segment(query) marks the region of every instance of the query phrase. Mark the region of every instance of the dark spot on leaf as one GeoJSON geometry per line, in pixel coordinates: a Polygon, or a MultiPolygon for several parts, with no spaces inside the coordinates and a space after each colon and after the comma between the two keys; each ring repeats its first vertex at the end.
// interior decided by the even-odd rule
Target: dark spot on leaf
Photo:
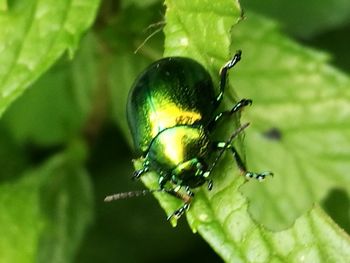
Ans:
{"type": "Polygon", "coordinates": [[[280,141],[282,138],[282,133],[278,128],[274,127],[272,127],[272,128],[264,132],[263,135],[266,138],[272,140],[280,141]]]}

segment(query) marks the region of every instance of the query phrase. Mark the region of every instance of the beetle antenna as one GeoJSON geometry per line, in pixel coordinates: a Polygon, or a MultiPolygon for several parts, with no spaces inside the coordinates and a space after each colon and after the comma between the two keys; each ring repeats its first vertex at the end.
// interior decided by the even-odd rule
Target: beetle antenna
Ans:
{"type": "Polygon", "coordinates": [[[117,193],[115,194],[109,195],[105,197],[104,202],[108,202],[125,199],[136,197],[144,196],[151,193],[163,191],[162,189],[158,189],[152,190],[145,189],[145,190],[134,191],[117,193]]]}
{"type": "Polygon", "coordinates": [[[208,176],[213,170],[222,156],[226,149],[227,149],[228,145],[230,145],[234,139],[250,125],[250,123],[245,123],[235,130],[235,131],[226,142],[224,146],[217,156],[208,172],[208,176]]]}

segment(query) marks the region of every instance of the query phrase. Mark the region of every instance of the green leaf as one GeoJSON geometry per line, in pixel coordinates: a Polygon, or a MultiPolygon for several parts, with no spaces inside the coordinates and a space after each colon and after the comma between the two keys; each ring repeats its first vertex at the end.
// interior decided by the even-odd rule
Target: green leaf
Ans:
{"type": "Polygon", "coordinates": [[[115,22],[105,29],[104,36],[104,40],[112,46],[108,49],[103,49],[104,62],[102,63],[104,72],[107,72],[106,77],[109,96],[109,100],[111,107],[111,117],[113,122],[117,123],[124,132],[125,136],[131,145],[131,135],[128,131],[126,116],[126,106],[128,93],[137,75],[153,61],[161,58],[162,56],[163,34],[161,33],[162,23],[159,13],[154,13],[154,10],[162,9],[162,5],[155,5],[147,8],[128,8],[117,18],[115,22]],[[128,24],[128,27],[123,26],[128,24]],[[140,30],[142,28],[147,30],[140,30]]]}
{"type": "Polygon", "coordinates": [[[76,48],[79,40],[83,32],[90,26],[93,21],[99,2],[98,0],[67,0],[61,1],[45,0],[41,1],[29,0],[19,0],[11,4],[8,11],[4,13],[0,13],[0,76],[0,113],[1,115],[11,102],[16,98],[37,78],[46,70],[67,50],[72,54],[76,48]]]}
{"type": "MultiPolygon", "coordinates": [[[[270,31],[260,30],[272,25],[268,21],[251,19],[255,22],[246,22],[248,26],[235,31],[233,40],[235,49],[242,48],[245,52],[254,54],[243,59],[233,79],[236,87],[241,85],[239,94],[257,101],[256,105],[243,114],[247,120],[257,124],[247,131],[248,151],[248,160],[255,159],[255,165],[248,165],[253,169],[272,169],[281,182],[298,177],[298,168],[288,166],[281,157],[293,154],[290,149],[303,150],[298,154],[303,154],[305,161],[311,152],[318,157],[319,148],[308,148],[306,142],[317,139],[319,144],[323,140],[329,151],[321,159],[317,172],[319,179],[321,173],[327,175],[330,170],[324,170],[336,157],[340,157],[340,170],[344,176],[336,175],[335,181],[349,185],[345,178],[346,156],[345,151],[338,151],[336,156],[331,152],[339,147],[330,145],[330,141],[334,139],[347,148],[344,131],[340,135],[332,134],[332,128],[335,123],[338,129],[348,116],[348,110],[338,114],[348,103],[344,97],[345,88],[348,84],[348,78],[323,63],[325,56],[306,50],[278,34],[276,29],[270,31]],[[288,133],[295,132],[294,140],[286,148],[277,145],[276,139],[266,139],[272,135],[263,135],[264,132],[271,132],[271,128],[282,129],[283,138],[288,133]],[[315,133],[308,124],[311,118],[321,134],[315,138],[315,133]],[[316,83],[305,91],[297,93],[296,85],[307,85],[316,83]],[[304,100],[310,100],[310,110],[302,111],[304,100]],[[296,72],[294,79],[286,73],[285,67],[292,69],[296,72]],[[302,108],[296,113],[290,107],[294,104],[302,108]],[[298,67],[298,56],[303,57],[305,63],[298,67]],[[302,126],[296,129],[298,120],[305,120],[302,126]],[[329,132],[329,141],[325,140],[321,135],[329,132]],[[250,67],[244,68],[245,60],[250,60],[250,67]],[[340,93],[339,101],[331,102],[340,93]],[[245,69],[246,75],[237,75],[245,69]],[[294,50],[294,54],[287,54],[290,49],[294,50]],[[333,89],[323,90],[325,85],[333,89]],[[261,71],[261,77],[255,73],[261,71]],[[273,79],[271,83],[265,79],[273,79]],[[303,133],[309,138],[304,139],[303,133]],[[283,130],[284,125],[289,128],[283,130]],[[316,105],[318,99],[320,104],[316,105]],[[279,147],[279,151],[274,150],[279,147]]],[[[228,155],[214,175],[214,189],[210,192],[203,188],[197,192],[192,207],[187,213],[189,222],[194,231],[198,231],[226,262],[296,262],[300,261],[311,262],[346,262],[349,257],[350,241],[347,235],[341,230],[317,207],[300,217],[290,229],[278,232],[272,232],[255,221],[248,212],[248,201],[239,191],[244,179],[237,176],[237,169],[228,155]]],[[[230,38],[228,34],[230,27],[240,18],[232,14],[239,14],[239,11],[233,12],[225,27],[225,14],[229,14],[230,6],[225,6],[223,1],[217,6],[206,3],[196,6],[197,2],[167,1],[167,18],[165,52],[166,56],[177,55],[192,57],[201,62],[214,74],[228,55],[230,38]],[[221,15],[215,18],[215,12],[221,15]]],[[[296,182],[291,182],[289,186],[294,188],[293,194],[299,197],[299,190],[306,182],[304,178],[296,182]]],[[[270,192],[265,191],[265,196],[260,195],[258,200],[273,203],[262,211],[275,208],[279,199],[264,199],[270,192]]],[[[162,206],[169,212],[174,203],[166,200],[159,193],[158,197],[162,206]]],[[[281,202],[279,212],[289,214],[285,209],[291,209],[293,215],[293,206],[281,202]]],[[[285,184],[270,187],[286,197],[285,184]]],[[[318,179],[323,191],[327,189],[330,179],[323,181],[318,179]]],[[[154,188],[154,180],[149,176],[144,179],[154,188]]],[[[310,203],[301,198],[301,207],[307,207],[310,203]]],[[[275,180],[268,180],[264,185],[272,184],[275,180]]]]}
{"type": "Polygon", "coordinates": [[[326,1],[312,0],[302,2],[298,1],[280,0],[279,1],[271,0],[262,1],[258,0],[248,0],[246,1],[242,1],[243,8],[247,8],[247,10],[253,10],[256,12],[278,20],[283,27],[288,31],[300,37],[309,38],[313,35],[328,31],[339,26],[345,25],[350,22],[350,3],[346,0],[330,0],[326,1]]]}
{"type": "Polygon", "coordinates": [[[45,221],[40,216],[40,211],[39,188],[41,179],[29,174],[16,183],[2,183],[0,186],[0,201],[1,206],[0,221],[0,230],[3,237],[0,241],[0,258],[5,262],[33,262],[36,256],[37,244],[45,224],[45,221]],[[19,246],[22,249],[20,254],[18,250],[19,246]]]}
{"type": "MultiPolygon", "coordinates": [[[[212,76],[217,79],[217,72],[218,65],[223,65],[229,54],[230,39],[229,34],[231,26],[236,23],[241,19],[241,12],[238,2],[230,1],[223,1],[218,4],[210,1],[199,2],[199,1],[189,3],[185,1],[166,1],[167,11],[166,15],[167,21],[164,31],[167,37],[165,43],[165,52],[164,56],[185,56],[194,58],[202,63],[211,69],[212,76]],[[205,25],[211,25],[207,30],[200,32],[197,30],[205,25]],[[213,41],[204,41],[209,39],[213,39],[213,41]]],[[[166,200],[160,202],[161,206],[166,210],[167,214],[171,214],[174,210],[178,208],[181,202],[169,196],[164,196],[164,194],[154,194],[161,200],[166,200]]],[[[152,172],[142,177],[143,182],[151,189],[157,189],[157,175],[152,172]]],[[[134,167],[140,168],[140,163],[136,162],[134,167]]],[[[176,225],[176,221],[174,219],[171,224],[176,225]]]]}
{"type": "Polygon", "coordinates": [[[166,37],[165,46],[165,51],[164,56],[185,56],[193,58],[207,66],[211,73],[216,72],[212,75],[217,78],[217,69],[223,65],[230,56],[229,52],[230,40],[228,36],[232,25],[238,22],[241,18],[241,10],[238,1],[221,1],[215,2],[207,0],[205,1],[187,1],[181,0],[179,1],[165,1],[167,8],[166,18],[167,24],[164,29],[166,37]]]}
{"type": "Polygon", "coordinates": [[[125,89],[125,87],[131,87],[133,83],[135,76],[145,68],[151,61],[149,58],[138,56],[131,54],[121,54],[112,57],[112,60],[108,70],[108,80],[110,84],[110,99],[112,120],[117,123],[124,131],[130,145],[132,144],[131,134],[127,133],[128,129],[126,117],[122,118],[120,117],[125,115],[128,94],[129,89],[125,89]],[[117,75],[114,73],[116,72],[120,73],[117,75]],[[121,107],[122,104],[125,107],[121,107]]]}
{"type": "MultiPolygon", "coordinates": [[[[290,148],[284,148],[281,142],[290,138],[285,137],[285,132],[295,132],[290,126],[298,121],[292,112],[283,110],[316,95],[313,102],[340,94],[348,84],[348,78],[333,68],[326,65],[326,56],[296,44],[279,33],[273,22],[250,15],[238,25],[234,27],[234,38],[230,35],[231,27],[240,20],[240,10],[237,2],[229,1],[173,1],[167,0],[165,36],[165,57],[178,55],[191,57],[201,62],[217,81],[219,68],[233,55],[231,49],[243,49],[243,59],[231,72],[230,84],[232,82],[240,97],[252,98],[254,102],[253,106],[246,109],[242,115],[245,121],[253,122],[245,138],[247,145],[246,149],[249,168],[254,171],[271,170],[275,172],[275,177],[259,185],[256,195],[260,201],[253,210],[254,218],[248,210],[248,200],[240,191],[242,187],[247,188],[255,186],[254,180],[244,185],[244,178],[238,175],[238,170],[231,156],[227,154],[213,174],[214,187],[211,193],[204,188],[197,189],[195,197],[187,216],[191,228],[200,233],[221,257],[227,262],[346,262],[349,257],[350,241],[347,235],[316,205],[307,212],[312,200],[317,200],[315,192],[319,193],[319,198],[326,195],[330,187],[339,186],[341,182],[347,185],[346,172],[342,167],[343,177],[326,180],[319,179],[321,173],[328,173],[323,169],[319,169],[316,180],[320,180],[315,186],[306,188],[313,191],[307,200],[299,190],[309,181],[298,176],[298,171],[282,158],[291,155],[290,148]],[[276,211],[284,216],[283,220],[267,221],[257,216],[270,214],[272,219],[276,211]],[[297,208],[287,200],[292,195],[297,199],[297,208]],[[296,75],[285,74],[285,67],[293,69],[296,75]],[[322,91],[324,86],[335,87],[331,90],[322,91]],[[280,194],[274,198],[267,198],[275,192],[280,194]],[[269,228],[275,229],[288,228],[282,231],[270,231],[269,228]],[[271,223],[267,229],[260,222],[271,223]],[[278,104],[280,97],[284,98],[282,106],[278,104]],[[292,97],[293,92],[299,91],[298,96],[292,97]],[[261,202],[265,203],[266,207],[261,207],[261,202]],[[282,140],[278,139],[281,131],[282,140]],[[288,181],[288,185],[280,183],[288,181]],[[297,63],[300,58],[303,63],[297,63]],[[295,220],[303,212],[302,216],[295,220]]],[[[344,102],[334,109],[330,102],[298,116],[301,120],[313,117],[318,124],[327,123],[335,116],[335,120],[330,122],[331,126],[339,121],[345,123],[348,112],[344,102]]],[[[308,126],[304,125],[290,145],[306,154],[311,153],[302,135],[308,133],[308,126]]],[[[155,194],[168,215],[182,203],[165,194],[155,194]]],[[[141,178],[151,190],[157,188],[157,175],[151,173],[141,178]]],[[[228,88],[226,94],[226,104],[233,105],[236,92],[228,88]]],[[[331,152],[340,145],[332,146],[323,137],[317,136],[317,145],[321,145],[323,139],[331,152]]],[[[223,125],[223,129],[234,131],[233,121],[223,125]]],[[[340,155],[342,161],[341,168],[346,162],[346,158],[340,155]]],[[[346,148],[348,142],[341,139],[346,148]]],[[[136,162],[134,166],[139,167],[141,162],[136,162]]],[[[124,123],[123,130],[128,133],[124,123]]],[[[309,136],[308,141],[315,139],[309,136]]],[[[326,162],[324,157],[320,163],[326,162]]],[[[330,157],[329,162],[335,159],[330,157]]]]}
{"type": "Polygon", "coordinates": [[[0,257],[3,262],[70,262],[74,258],[75,252],[81,240],[87,225],[91,222],[92,198],[91,186],[85,170],[82,166],[85,150],[78,144],[72,146],[66,153],[58,155],[50,160],[41,167],[25,173],[18,179],[0,183],[0,231],[3,237],[0,241],[0,257]]]}
{"type": "Polygon", "coordinates": [[[45,146],[55,145],[69,141],[76,137],[81,131],[91,112],[93,102],[97,101],[97,82],[96,51],[97,41],[91,34],[84,38],[76,55],[73,61],[61,61],[36,81],[26,93],[13,103],[12,107],[4,114],[2,122],[19,143],[34,143],[38,145],[45,146]]]}
{"type": "Polygon", "coordinates": [[[158,0],[122,0],[121,3],[124,8],[127,7],[134,5],[138,6],[139,7],[146,7],[150,6],[155,3],[160,1],[158,0]]]}
{"type": "Polygon", "coordinates": [[[249,15],[246,21],[233,31],[234,46],[244,49],[244,55],[242,62],[236,70],[231,79],[238,93],[242,96],[253,99],[253,106],[242,115],[245,120],[252,122],[252,127],[247,129],[246,144],[246,150],[249,167],[253,169],[272,169],[276,175],[274,179],[263,185],[252,182],[244,186],[244,191],[252,201],[252,212],[255,218],[267,225],[272,229],[279,229],[284,228],[292,224],[296,217],[308,210],[315,201],[319,202],[324,199],[332,188],[344,189],[348,194],[350,190],[350,178],[348,174],[349,168],[350,128],[347,124],[350,116],[350,79],[339,71],[326,64],[327,57],[322,53],[303,48],[280,34],[276,28],[275,24],[253,15],[249,15]],[[277,129],[281,138],[272,138],[267,135],[277,129]],[[259,25],[259,31],[253,31],[259,25]]]}
{"type": "Polygon", "coordinates": [[[0,151],[0,183],[6,180],[12,180],[23,173],[23,172],[27,167],[28,159],[25,154],[25,150],[20,145],[16,144],[15,140],[9,131],[0,125],[0,146],[1,144],[0,151]]]}
{"type": "Polygon", "coordinates": [[[3,11],[7,11],[7,0],[0,0],[0,12],[3,11]]]}

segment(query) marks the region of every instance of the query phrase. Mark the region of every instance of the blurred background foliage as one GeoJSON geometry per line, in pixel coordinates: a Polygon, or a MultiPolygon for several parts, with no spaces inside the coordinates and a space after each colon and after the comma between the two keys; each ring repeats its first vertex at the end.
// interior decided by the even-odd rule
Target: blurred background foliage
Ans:
{"type": "MultiPolygon", "coordinates": [[[[184,219],[174,229],[166,222],[164,213],[152,196],[105,205],[102,201],[106,194],[136,189],[143,189],[143,185],[129,180],[133,170],[131,161],[133,157],[130,138],[121,131],[126,129],[125,111],[119,106],[126,104],[126,94],[116,87],[121,83],[130,86],[137,74],[152,61],[162,57],[164,37],[161,30],[163,25],[165,8],[161,0],[104,0],[99,3],[96,18],[90,29],[84,34],[71,60],[71,55],[64,55],[32,84],[29,89],[12,104],[3,115],[0,124],[0,196],[1,222],[9,222],[13,227],[0,234],[0,248],[6,247],[6,236],[15,238],[17,229],[28,229],[23,235],[28,241],[28,247],[24,248],[25,253],[18,253],[18,248],[14,247],[5,253],[0,251],[0,262],[7,258],[17,259],[11,262],[27,262],[36,252],[38,234],[42,245],[38,257],[42,261],[55,254],[53,262],[187,262],[193,259],[199,262],[220,262],[221,260],[199,236],[192,233],[184,219]],[[40,208],[47,212],[46,217],[36,217],[40,208]],[[29,227],[13,226],[13,221],[21,222],[29,227]],[[143,45],[146,38],[156,31],[157,32],[143,45]],[[20,206],[16,200],[26,200],[20,206]],[[133,52],[142,45],[137,54],[133,52]],[[11,211],[6,216],[3,211],[11,211]]],[[[330,63],[346,72],[350,72],[350,2],[346,0],[315,0],[306,2],[277,1],[241,0],[243,9],[274,19],[284,32],[299,42],[316,49],[321,49],[332,56],[330,63]]],[[[348,193],[335,188],[324,201],[323,207],[343,229],[350,232],[348,193]]],[[[0,13],[17,6],[17,1],[0,1],[0,13]]]]}

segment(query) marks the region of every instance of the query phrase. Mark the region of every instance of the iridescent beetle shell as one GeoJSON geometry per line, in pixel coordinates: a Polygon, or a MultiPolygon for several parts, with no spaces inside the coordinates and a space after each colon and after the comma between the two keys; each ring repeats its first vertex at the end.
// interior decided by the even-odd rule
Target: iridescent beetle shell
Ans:
{"type": "MultiPolygon", "coordinates": [[[[247,171],[237,151],[232,145],[232,141],[248,124],[240,126],[227,141],[213,141],[212,134],[218,123],[223,119],[239,111],[244,107],[251,104],[251,99],[242,99],[229,110],[221,112],[216,112],[222,100],[226,83],[228,70],[234,66],[241,58],[241,53],[240,51],[220,69],[219,93],[217,95],[210,75],[202,65],[192,59],[183,57],[172,57],[164,58],[153,63],[140,74],[130,91],[127,106],[127,115],[129,126],[137,152],[141,155],[143,166],[140,170],[135,171],[133,177],[138,178],[149,171],[156,171],[159,176],[159,188],[153,191],[163,191],[183,200],[184,204],[167,218],[179,217],[187,210],[194,195],[191,190],[207,182],[209,191],[212,187],[212,181],[210,175],[224,151],[228,150],[232,152],[240,171],[248,178],[264,179],[266,175],[273,175],[269,172],[255,173],[247,171]],[[181,188],[185,189],[185,194],[179,192],[181,188]],[[213,152],[219,152],[214,159],[213,152]]],[[[106,197],[107,201],[138,195],[143,192],[136,192],[122,193],[106,197]]]]}

